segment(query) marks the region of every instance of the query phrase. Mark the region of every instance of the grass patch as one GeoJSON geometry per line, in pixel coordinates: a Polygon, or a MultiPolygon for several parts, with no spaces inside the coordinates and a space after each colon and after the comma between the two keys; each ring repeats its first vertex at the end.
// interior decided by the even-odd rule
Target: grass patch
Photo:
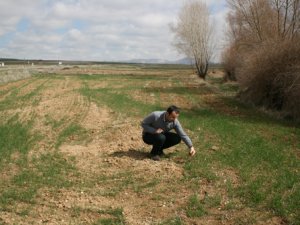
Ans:
{"type": "Polygon", "coordinates": [[[110,175],[102,174],[97,176],[99,177],[93,176],[96,178],[91,180],[87,180],[83,186],[89,188],[90,188],[96,185],[101,187],[101,190],[98,190],[97,193],[102,196],[110,197],[114,197],[126,190],[131,190],[135,192],[136,193],[142,193],[146,189],[151,189],[156,187],[160,182],[160,180],[154,179],[149,181],[148,179],[144,178],[135,177],[133,172],[129,170],[127,170],[127,171],[115,173],[115,174],[110,175]]]}
{"type": "Polygon", "coordinates": [[[159,224],[160,225],[182,225],[184,224],[181,218],[179,217],[174,217],[176,218],[171,218],[166,220],[159,224]]]}
{"type": "Polygon", "coordinates": [[[136,182],[136,178],[135,180],[131,171],[124,171],[126,172],[121,172],[111,175],[103,175],[99,176],[95,182],[101,185],[104,189],[103,190],[98,192],[99,194],[100,195],[105,196],[109,196],[114,197],[123,191],[127,188],[131,186],[134,186],[136,182]]]}
{"type": "Polygon", "coordinates": [[[68,141],[77,142],[75,143],[87,142],[88,140],[88,134],[87,130],[78,124],[74,123],[72,123],[70,124],[60,132],[55,145],[55,148],[58,149],[64,142],[68,141]]]}
{"type": "Polygon", "coordinates": [[[64,187],[70,187],[73,183],[67,178],[70,176],[78,176],[77,172],[74,166],[70,164],[67,160],[62,157],[62,155],[56,152],[57,153],[50,153],[44,154],[37,158],[38,157],[33,158],[31,162],[23,161],[22,162],[19,173],[14,176],[11,180],[10,184],[8,184],[9,188],[4,188],[0,196],[0,208],[4,210],[9,210],[9,208],[20,202],[31,204],[35,204],[35,198],[39,189],[45,187],[52,188],[56,189],[64,187]]]}
{"type": "Polygon", "coordinates": [[[123,209],[119,208],[116,209],[102,210],[97,211],[99,212],[97,213],[104,215],[108,215],[113,218],[102,218],[97,221],[94,225],[125,225],[125,220],[123,216],[123,209]]]}
{"type": "Polygon", "coordinates": [[[153,179],[153,180],[148,182],[148,180],[142,181],[138,181],[140,182],[135,183],[133,188],[136,193],[140,193],[144,190],[146,189],[150,189],[156,187],[160,182],[160,180],[158,179],[153,179]]]}
{"type": "Polygon", "coordinates": [[[208,182],[212,182],[216,181],[217,177],[211,168],[212,164],[212,157],[208,156],[204,153],[199,151],[195,157],[191,160],[185,163],[184,167],[185,171],[185,177],[190,180],[192,179],[199,178],[205,178],[208,182]]]}
{"type": "Polygon", "coordinates": [[[221,203],[221,196],[205,196],[204,199],[200,200],[198,195],[196,194],[194,194],[190,196],[187,206],[186,211],[187,216],[193,218],[197,218],[202,217],[208,214],[209,214],[209,209],[219,207],[221,203]]]}
{"type": "Polygon", "coordinates": [[[91,89],[87,87],[84,88],[80,90],[81,94],[87,97],[92,101],[96,102],[100,105],[104,104],[107,105],[115,111],[124,115],[131,116],[138,116],[142,114],[146,114],[150,112],[158,109],[159,107],[155,105],[147,104],[137,101],[136,101],[129,97],[123,92],[108,88],[96,89],[91,89]]]}
{"type": "Polygon", "coordinates": [[[35,81],[33,80],[31,80],[19,87],[15,87],[11,89],[11,93],[3,100],[0,103],[0,111],[4,111],[5,110],[18,108],[23,106],[27,104],[32,100],[31,104],[37,105],[36,104],[38,103],[39,99],[34,99],[35,96],[36,98],[42,89],[43,89],[44,85],[47,81],[47,80],[41,84],[36,87],[35,89],[28,93],[24,95],[19,95],[21,89],[25,87],[31,83],[35,81]]]}
{"type": "Polygon", "coordinates": [[[163,76],[165,75],[160,76],[146,75],[139,75],[132,73],[134,74],[119,75],[121,74],[114,74],[88,75],[78,75],[79,78],[84,81],[107,81],[112,85],[116,82],[125,83],[123,82],[130,83],[140,81],[147,81],[168,80],[169,78],[169,76],[163,76]]]}
{"type": "Polygon", "coordinates": [[[45,84],[48,80],[48,79],[46,80],[35,88],[35,89],[28,93],[24,95],[20,96],[18,100],[22,102],[25,102],[31,100],[33,97],[38,96],[38,95],[42,89],[43,89],[45,84]]]}
{"type": "Polygon", "coordinates": [[[18,97],[17,96],[20,90],[19,88],[15,87],[12,90],[11,88],[11,93],[5,97],[5,99],[0,102],[0,111],[6,110],[14,107],[15,105],[16,107],[16,103],[18,99],[18,97]]]}
{"type": "Polygon", "coordinates": [[[19,202],[34,204],[34,197],[36,193],[37,189],[34,188],[36,187],[25,187],[27,188],[21,187],[11,187],[10,189],[3,191],[1,195],[0,196],[0,208],[4,211],[8,211],[8,207],[19,202]]]}
{"type": "Polygon", "coordinates": [[[95,225],[124,225],[126,224],[125,221],[123,214],[123,209],[121,208],[114,208],[102,209],[98,210],[87,208],[83,208],[75,206],[71,208],[71,216],[77,218],[81,216],[81,214],[89,215],[90,214],[94,216],[99,217],[94,223],[91,224],[95,225]]]}
{"type": "Polygon", "coordinates": [[[221,202],[221,196],[217,195],[218,196],[206,196],[203,201],[203,204],[206,206],[204,207],[210,208],[214,208],[220,206],[221,202]]]}
{"type": "Polygon", "coordinates": [[[206,209],[205,211],[204,206],[203,204],[199,198],[198,195],[194,194],[195,195],[190,196],[187,207],[186,212],[187,216],[193,218],[197,217],[201,217],[207,214],[206,209]]]}
{"type": "Polygon", "coordinates": [[[58,121],[54,119],[49,115],[45,115],[45,125],[47,126],[51,126],[53,130],[55,130],[63,126],[67,121],[67,120],[68,119],[64,118],[58,121]]]}
{"type": "Polygon", "coordinates": [[[201,129],[195,142],[199,145],[200,149],[196,158],[192,161],[186,162],[185,168],[189,178],[202,177],[214,181],[213,167],[218,168],[230,167],[235,169],[239,175],[241,180],[240,186],[234,189],[235,197],[242,198],[245,205],[256,208],[266,208],[273,211],[276,215],[281,216],[292,224],[299,224],[300,212],[299,207],[300,203],[298,195],[300,191],[299,187],[300,183],[299,176],[300,163],[293,150],[295,145],[299,146],[299,141],[295,139],[291,138],[289,143],[281,135],[292,135],[294,128],[283,126],[283,123],[267,118],[263,119],[259,116],[255,115],[243,117],[234,117],[221,114],[211,110],[204,109],[187,112],[183,117],[184,123],[192,130],[196,130],[200,127],[201,129]],[[218,145],[220,150],[216,151],[209,151],[211,145],[218,145]]]}
{"type": "Polygon", "coordinates": [[[25,124],[21,124],[18,120],[18,116],[14,116],[4,124],[0,125],[0,169],[4,161],[10,162],[10,158],[13,153],[19,153],[23,155],[26,155],[32,146],[33,144],[37,139],[37,135],[33,135],[30,131],[31,127],[30,123],[25,124]]]}

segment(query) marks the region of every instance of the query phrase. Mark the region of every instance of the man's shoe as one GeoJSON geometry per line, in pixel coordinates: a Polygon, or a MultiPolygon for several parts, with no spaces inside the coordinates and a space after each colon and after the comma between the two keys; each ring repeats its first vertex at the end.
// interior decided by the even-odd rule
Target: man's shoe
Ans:
{"type": "Polygon", "coordinates": [[[165,157],[167,155],[162,151],[157,154],[161,157],[165,157]]]}
{"type": "Polygon", "coordinates": [[[160,161],[160,159],[159,155],[155,155],[150,158],[155,161],[160,161]]]}

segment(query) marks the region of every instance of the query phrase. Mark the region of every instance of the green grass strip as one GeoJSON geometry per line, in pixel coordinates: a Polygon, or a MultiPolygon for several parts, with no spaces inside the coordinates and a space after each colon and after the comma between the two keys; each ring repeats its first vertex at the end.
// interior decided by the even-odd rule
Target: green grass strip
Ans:
{"type": "Polygon", "coordinates": [[[12,154],[16,152],[20,153],[24,155],[29,151],[36,137],[30,133],[30,131],[31,127],[29,123],[28,124],[24,124],[20,123],[17,119],[19,117],[15,116],[5,123],[1,125],[0,126],[0,166],[5,160],[9,160],[9,159],[12,154]]]}

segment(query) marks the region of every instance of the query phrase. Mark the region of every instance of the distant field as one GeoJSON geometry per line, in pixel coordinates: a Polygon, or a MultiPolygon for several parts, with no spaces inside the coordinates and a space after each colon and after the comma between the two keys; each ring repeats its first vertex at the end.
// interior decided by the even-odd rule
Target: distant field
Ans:
{"type": "MultiPolygon", "coordinates": [[[[295,124],[272,118],[262,112],[239,103],[234,97],[238,89],[235,83],[222,83],[222,72],[217,69],[211,71],[206,82],[199,80],[188,66],[168,65],[105,64],[91,65],[35,66],[29,70],[30,77],[0,84],[0,224],[185,224],[300,224],[300,137],[300,128],[295,124]],[[164,109],[173,103],[183,109],[179,118],[181,123],[193,141],[197,152],[194,158],[189,158],[187,148],[182,143],[166,152],[167,156],[160,162],[151,161],[148,156],[150,148],[141,141],[140,121],[151,111],[164,109]]],[[[5,73],[15,75],[13,69],[5,73]]],[[[4,73],[1,68],[0,79],[4,73]]]]}

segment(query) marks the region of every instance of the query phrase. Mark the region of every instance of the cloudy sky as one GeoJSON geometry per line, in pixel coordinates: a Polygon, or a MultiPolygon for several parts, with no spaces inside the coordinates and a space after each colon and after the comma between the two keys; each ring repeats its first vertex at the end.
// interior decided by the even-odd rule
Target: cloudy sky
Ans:
{"type": "MultiPolygon", "coordinates": [[[[29,0],[0,0],[0,58],[39,59],[89,60],[104,61],[112,61],[136,59],[154,59],[175,60],[185,57],[177,53],[172,45],[173,35],[170,31],[169,24],[174,23],[184,0],[29,0]]],[[[225,0],[206,0],[215,21],[217,39],[222,41],[225,22],[225,17],[227,10],[225,0]]],[[[218,49],[223,48],[220,44],[218,49]]]]}

